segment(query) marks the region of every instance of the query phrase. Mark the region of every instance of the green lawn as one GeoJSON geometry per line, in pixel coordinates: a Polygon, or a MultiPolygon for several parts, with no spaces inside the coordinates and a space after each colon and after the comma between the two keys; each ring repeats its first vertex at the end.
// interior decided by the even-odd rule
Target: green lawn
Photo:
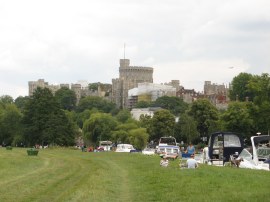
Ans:
{"type": "Polygon", "coordinates": [[[270,172],[226,167],[218,167],[203,165],[196,170],[180,169],[178,167],[179,160],[171,161],[168,168],[163,168],[159,166],[160,157],[156,156],[144,156],[140,154],[119,153],[107,152],[95,153],[81,152],[80,150],[64,149],[52,149],[40,150],[38,156],[27,156],[26,149],[13,148],[13,150],[7,150],[4,148],[0,148],[0,201],[80,201],[136,201],[140,202],[149,201],[210,201],[214,202],[219,201],[270,201],[269,197],[270,179],[270,172]]]}

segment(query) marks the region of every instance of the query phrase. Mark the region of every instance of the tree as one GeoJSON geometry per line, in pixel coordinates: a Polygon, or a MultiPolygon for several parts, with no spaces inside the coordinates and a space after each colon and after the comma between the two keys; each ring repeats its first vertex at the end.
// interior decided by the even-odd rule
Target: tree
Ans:
{"type": "Polygon", "coordinates": [[[254,131],[253,126],[253,121],[249,113],[248,107],[246,102],[234,102],[230,103],[227,110],[222,114],[221,119],[224,126],[225,130],[229,131],[236,132],[243,135],[244,136],[249,137],[252,135],[252,131],[254,131]]]}
{"type": "Polygon", "coordinates": [[[130,138],[129,140],[130,132],[131,130],[138,129],[138,125],[137,125],[134,123],[123,123],[116,126],[115,131],[113,131],[112,136],[112,140],[117,143],[130,143],[130,138]]]}
{"type": "Polygon", "coordinates": [[[152,119],[151,130],[152,134],[150,134],[150,139],[153,140],[157,141],[160,137],[167,136],[173,136],[174,126],[175,122],[175,118],[174,115],[167,110],[162,109],[164,110],[159,110],[155,112],[152,119]]]}
{"type": "Polygon", "coordinates": [[[260,76],[253,76],[248,85],[249,92],[251,92],[254,97],[253,101],[254,101],[255,104],[259,105],[266,101],[270,101],[270,78],[269,74],[265,73],[260,76]]]}
{"type": "Polygon", "coordinates": [[[84,112],[76,113],[76,122],[78,126],[79,126],[82,130],[83,126],[84,121],[90,118],[91,114],[99,112],[97,109],[91,109],[93,110],[85,109],[87,110],[82,111],[84,112]]]}
{"type": "Polygon", "coordinates": [[[248,85],[249,90],[254,96],[253,102],[255,106],[251,106],[250,110],[250,114],[253,118],[256,132],[260,132],[264,134],[269,134],[270,128],[270,78],[269,74],[265,73],[264,72],[261,76],[257,76],[257,75],[253,76],[248,85]]]}
{"type": "Polygon", "coordinates": [[[22,97],[24,96],[20,96],[16,98],[15,101],[15,105],[22,111],[24,111],[27,101],[28,103],[29,97],[28,96],[22,97]]]}
{"type": "Polygon", "coordinates": [[[149,136],[148,133],[147,133],[145,128],[136,128],[138,129],[134,129],[130,130],[129,135],[129,140],[132,145],[137,149],[140,149],[141,150],[145,148],[147,144],[149,136]]]}
{"type": "Polygon", "coordinates": [[[256,134],[254,133],[260,132],[263,134],[270,134],[270,102],[266,101],[264,101],[259,105],[257,105],[251,102],[246,103],[247,107],[250,117],[253,121],[253,130],[249,132],[252,134],[256,134]]]}
{"type": "Polygon", "coordinates": [[[89,84],[88,85],[88,89],[93,91],[97,91],[99,86],[99,83],[91,83],[89,84]]]}
{"type": "Polygon", "coordinates": [[[152,118],[151,116],[146,114],[147,115],[143,115],[143,113],[140,117],[139,122],[140,126],[144,128],[146,128],[148,134],[152,134],[153,133],[152,130],[152,118]]]}
{"type": "Polygon", "coordinates": [[[60,104],[60,106],[62,109],[71,111],[71,110],[75,109],[76,103],[76,96],[75,92],[66,87],[63,87],[56,91],[55,95],[56,99],[60,104]]]}
{"type": "Polygon", "coordinates": [[[151,107],[152,103],[150,102],[144,101],[140,101],[136,104],[135,108],[144,108],[151,107]]]}
{"type": "Polygon", "coordinates": [[[137,149],[142,149],[146,146],[149,136],[147,132],[146,133],[146,128],[139,128],[139,127],[136,122],[131,122],[127,123],[119,124],[116,128],[112,135],[112,140],[117,143],[124,143],[131,144],[137,149]]]}
{"type": "Polygon", "coordinates": [[[218,121],[218,110],[206,99],[200,99],[192,103],[191,107],[188,113],[188,115],[192,116],[193,118],[197,123],[197,129],[200,134],[201,137],[208,137],[209,131],[209,129],[214,122],[217,121],[218,121]]]}
{"type": "Polygon", "coordinates": [[[185,111],[188,107],[188,104],[186,103],[181,99],[177,97],[162,96],[164,97],[160,97],[154,102],[154,106],[157,107],[161,107],[161,108],[169,110],[171,113],[177,116],[178,115],[185,112],[185,111]]]}
{"type": "MultiPolygon", "coordinates": [[[[245,112],[247,109],[245,108],[248,108],[249,117],[254,120],[253,121],[253,130],[248,132],[253,134],[259,131],[266,134],[269,133],[270,127],[270,109],[269,111],[270,103],[270,78],[269,74],[265,73],[264,72],[261,76],[255,75],[246,74],[242,73],[237,78],[238,83],[236,85],[239,92],[250,99],[247,100],[252,101],[244,108],[245,112]],[[238,81],[240,80],[241,82],[238,81]]],[[[244,101],[244,97],[242,96],[243,98],[239,99],[240,101],[244,101]]],[[[235,91],[235,89],[233,86],[233,91],[235,91]]]]}
{"type": "Polygon", "coordinates": [[[24,116],[23,121],[25,127],[25,131],[24,136],[29,145],[39,144],[43,145],[46,143],[50,144],[67,145],[71,145],[74,143],[74,139],[76,132],[72,122],[68,118],[63,110],[61,109],[59,104],[56,100],[51,91],[47,88],[37,88],[33,95],[29,100],[25,108],[24,116]]]}
{"type": "Polygon", "coordinates": [[[95,144],[99,141],[104,140],[111,140],[112,138],[112,133],[116,127],[117,126],[117,122],[114,117],[113,118],[110,114],[104,113],[94,113],[96,114],[92,114],[90,118],[85,121],[83,125],[83,133],[85,138],[89,140],[93,143],[95,144]]]}
{"type": "Polygon", "coordinates": [[[23,141],[22,134],[22,127],[21,122],[22,118],[22,114],[18,108],[13,104],[6,103],[4,107],[0,107],[0,144],[9,145],[17,145],[15,144],[20,143],[23,141]]]}
{"type": "Polygon", "coordinates": [[[13,98],[10,96],[8,95],[4,95],[0,97],[0,102],[4,104],[9,104],[13,103],[13,98]]]}
{"type": "Polygon", "coordinates": [[[238,76],[234,77],[231,84],[232,84],[232,87],[229,92],[229,96],[231,100],[235,100],[244,101],[247,99],[245,98],[249,98],[249,100],[253,100],[253,94],[250,92],[248,87],[249,83],[253,77],[251,74],[245,73],[240,73],[238,76]]]}
{"type": "Polygon", "coordinates": [[[199,134],[197,130],[197,124],[193,118],[187,114],[182,114],[178,122],[175,127],[175,136],[179,143],[181,141],[188,143],[191,142],[194,142],[199,136],[199,134]]]}
{"type": "Polygon", "coordinates": [[[115,116],[117,120],[118,121],[122,123],[124,123],[131,119],[132,118],[131,115],[130,111],[125,109],[121,110],[120,110],[118,114],[115,116]]]}
{"type": "Polygon", "coordinates": [[[95,108],[102,112],[106,113],[110,113],[112,111],[116,108],[116,105],[113,103],[101,97],[93,96],[87,96],[89,97],[82,98],[79,103],[77,108],[77,112],[82,112],[87,109],[91,110],[91,109],[95,108]]]}

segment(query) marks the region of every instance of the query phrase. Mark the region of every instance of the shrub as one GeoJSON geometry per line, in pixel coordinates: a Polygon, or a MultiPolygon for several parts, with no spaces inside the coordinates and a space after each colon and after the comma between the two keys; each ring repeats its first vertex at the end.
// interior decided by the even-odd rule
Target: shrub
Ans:
{"type": "Polygon", "coordinates": [[[36,149],[32,148],[27,150],[27,154],[30,156],[37,156],[39,151],[36,149]]]}

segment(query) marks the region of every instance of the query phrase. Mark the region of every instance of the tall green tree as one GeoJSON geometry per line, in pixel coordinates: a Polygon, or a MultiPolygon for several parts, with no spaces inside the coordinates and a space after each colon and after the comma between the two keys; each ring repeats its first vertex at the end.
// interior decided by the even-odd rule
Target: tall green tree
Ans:
{"type": "Polygon", "coordinates": [[[229,92],[229,96],[232,101],[238,100],[241,101],[245,101],[247,97],[249,100],[253,100],[253,95],[250,91],[248,86],[253,77],[253,75],[248,73],[240,73],[238,76],[234,77],[231,83],[232,87],[229,92]]]}
{"type": "Polygon", "coordinates": [[[139,127],[136,123],[132,122],[134,123],[123,123],[116,126],[118,127],[116,127],[114,132],[113,130],[112,136],[112,140],[117,143],[130,143],[130,138],[129,140],[130,132],[131,130],[138,129],[139,127]]]}
{"type": "Polygon", "coordinates": [[[0,97],[0,103],[6,104],[10,104],[14,102],[13,98],[11,96],[7,95],[4,95],[0,97]]]}
{"type": "Polygon", "coordinates": [[[259,132],[263,134],[270,134],[270,102],[266,101],[264,101],[258,105],[255,104],[251,102],[246,103],[250,117],[253,121],[253,127],[255,129],[249,132],[252,133],[254,135],[258,132],[259,132]]]}
{"type": "Polygon", "coordinates": [[[246,137],[250,137],[254,131],[254,125],[253,120],[250,115],[248,107],[246,102],[233,102],[231,103],[230,103],[227,110],[222,114],[221,119],[224,126],[225,130],[238,133],[241,134],[246,137]]]}
{"type": "Polygon", "coordinates": [[[75,92],[66,87],[63,87],[56,91],[55,95],[56,99],[60,104],[61,108],[65,110],[69,110],[70,111],[75,109],[76,105],[76,96],[75,92]]]}
{"type": "Polygon", "coordinates": [[[265,73],[264,73],[260,76],[258,76],[256,75],[251,78],[248,85],[249,92],[251,92],[254,97],[253,101],[254,101],[255,104],[259,105],[266,101],[269,102],[270,100],[270,78],[269,74],[265,73]]]}
{"type": "Polygon", "coordinates": [[[256,127],[256,132],[260,132],[264,134],[270,134],[270,78],[269,74],[265,73],[264,73],[260,76],[257,75],[253,76],[253,77],[249,83],[248,88],[249,86],[249,90],[254,96],[253,102],[255,106],[252,107],[253,110],[250,110],[250,113],[253,118],[255,127],[256,127]]]}
{"type": "Polygon", "coordinates": [[[142,114],[140,117],[139,122],[141,127],[146,128],[148,134],[152,134],[153,133],[152,130],[152,117],[150,115],[144,114],[146,115],[142,114]]]}
{"type": "Polygon", "coordinates": [[[181,115],[178,122],[176,123],[175,128],[175,136],[178,142],[180,142],[182,141],[186,143],[193,142],[193,144],[195,140],[199,138],[199,133],[197,130],[197,125],[196,121],[192,117],[185,113],[181,115]]]}
{"type": "Polygon", "coordinates": [[[201,137],[208,137],[209,135],[209,129],[214,122],[218,121],[219,117],[219,115],[218,111],[215,106],[212,105],[209,100],[205,99],[200,99],[192,103],[191,107],[188,113],[188,115],[192,116],[195,121],[197,122],[197,129],[200,134],[201,137]]]}
{"type": "Polygon", "coordinates": [[[187,110],[188,106],[188,104],[184,102],[181,98],[177,97],[162,96],[164,97],[160,97],[154,102],[154,106],[157,107],[161,107],[161,108],[169,110],[172,113],[177,116],[178,115],[185,112],[187,110]]]}
{"type": "Polygon", "coordinates": [[[97,141],[106,140],[111,140],[112,138],[112,133],[116,127],[117,126],[117,122],[114,117],[111,116],[111,114],[105,113],[94,113],[96,114],[92,114],[90,118],[85,121],[83,125],[83,131],[84,137],[94,144],[96,144],[99,142],[97,141]]]}
{"type": "Polygon", "coordinates": [[[68,118],[63,110],[61,109],[59,104],[56,100],[51,91],[47,88],[37,88],[32,97],[30,97],[29,101],[26,106],[24,114],[23,122],[25,127],[25,138],[29,145],[39,144],[43,145],[45,143],[51,144],[66,145],[70,145],[74,143],[74,138],[76,133],[75,128],[72,127],[72,123],[68,118]]]}
{"type": "Polygon", "coordinates": [[[158,141],[157,140],[161,138],[159,137],[168,136],[173,136],[174,134],[175,117],[174,116],[169,110],[162,109],[155,112],[152,119],[151,132],[152,132],[150,135],[150,140],[158,141]]]}
{"type": "Polygon", "coordinates": [[[149,136],[148,133],[147,133],[145,128],[136,128],[138,129],[134,129],[130,131],[129,132],[129,140],[132,145],[137,149],[140,149],[141,150],[145,148],[147,144],[149,136]]]}
{"type": "Polygon", "coordinates": [[[24,111],[27,101],[28,103],[29,97],[27,96],[22,97],[24,96],[22,96],[20,96],[16,98],[15,101],[15,105],[22,111],[24,111]]]}
{"type": "Polygon", "coordinates": [[[138,122],[129,122],[127,123],[119,124],[115,129],[112,134],[112,140],[117,143],[124,143],[131,144],[137,149],[143,149],[147,144],[148,138],[149,140],[149,135],[146,131],[146,128],[142,128],[136,123],[138,122]]]}
{"type": "Polygon", "coordinates": [[[22,118],[22,114],[18,108],[13,104],[5,103],[4,107],[0,107],[0,144],[7,145],[14,145],[19,144],[23,142],[22,131],[23,128],[21,122],[22,118]]]}
{"type": "Polygon", "coordinates": [[[89,97],[82,98],[79,103],[77,107],[77,112],[82,112],[87,109],[91,110],[91,109],[95,108],[102,112],[106,113],[110,113],[112,111],[116,108],[116,105],[113,103],[101,97],[93,96],[87,96],[89,97]]]}
{"type": "Polygon", "coordinates": [[[121,110],[120,109],[119,113],[115,116],[118,121],[122,123],[125,123],[126,122],[132,118],[131,115],[130,111],[125,109],[121,110]]]}
{"type": "Polygon", "coordinates": [[[83,124],[85,120],[89,119],[92,113],[93,114],[99,112],[97,109],[93,109],[91,110],[88,109],[84,110],[85,111],[79,113],[78,111],[76,114],[76,122],[78,126],[82,129],[83,128],[83,124]]]}

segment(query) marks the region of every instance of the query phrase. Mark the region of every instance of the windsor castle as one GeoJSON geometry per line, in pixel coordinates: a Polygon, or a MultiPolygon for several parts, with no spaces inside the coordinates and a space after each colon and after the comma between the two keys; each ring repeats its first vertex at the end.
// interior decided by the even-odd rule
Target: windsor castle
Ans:
{"type": "Polygon", "coordinates": [[[125,108],[132,109],[138,101],[154,101],[159,97],[166,95],[167,96],[176,96],[182,98],[185,102],[190,103],[199,98],[208,98],[213,104],[219,108],[223,108],[227,106],[228,101],[228,92],[229,88],[223,84],[219,85],[214,83],[212,85],[211,81],[205,81],[203,93],[196,92],[194,89],[186,89],[182,86],[180,86],[180,80],[173,80],[170,82],[162,84],[153,84],[153,73],[154,69],[153,67],[135,66],[130,66],[130,59],[120,59],[119,78],[112,79],[112,84],[106,84],[96,83],[98,88],[90,88],[90,85],[85,81],[80,81],[74,84],[62,84],[56,85],[50,84],[43,79],[28,82],[29,90],[29,96],[32,96],[37,87],[48,88],[54,93],[62,87],[67,87],[76,93],[77,104],[82,97],[91,96],[96,96],[103,97],[115,103],[120,108],[125,108]]]}

